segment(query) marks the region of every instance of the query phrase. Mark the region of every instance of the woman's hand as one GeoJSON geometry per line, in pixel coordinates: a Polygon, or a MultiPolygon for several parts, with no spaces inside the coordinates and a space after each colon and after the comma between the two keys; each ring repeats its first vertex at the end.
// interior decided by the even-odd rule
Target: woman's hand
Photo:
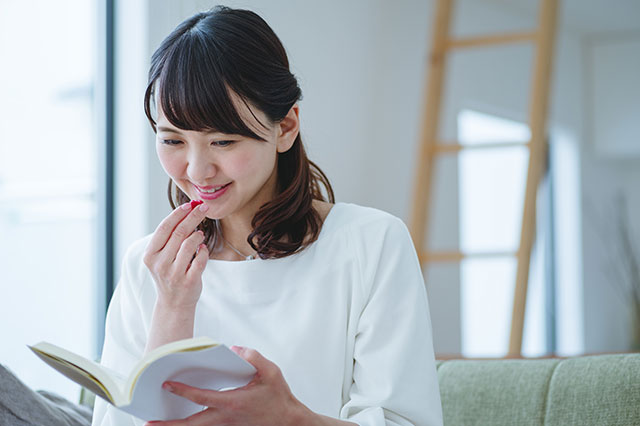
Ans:
{"type": "Polygon", "coordinates": [[[191,202],[178,207],[160,223],[146,249],[143,260],[150,272],[156,284],[158,295],[157,303],[165,308],[177,311],[194,309],[202,290],[202,281],[201,276],[209,257],[208,251],[203,243],[204,236],[201,231],[194,232],[197,226],[205,217],[208,206],[204,204],[191,208],[196,202],[191,202]]]}
{"type": "Polygon", "coordinates": [[[243,387],[226,391],[218,391],[195,388],[182,383],[174,382],[165,382],[164,388],[176,394],[208,408],[183,420],[147,422],[147,425],[162,426],[169,426],[230,425],[259,425],[264,426],[275,425],[279,426],[290,425],[307,425],[314,424],[313,419],[314,414],[294,397],[279,368],[273,363],[254,350],[234,346],[231,349],[255,367],[257,371],[252,381],[243,387]]]}
{"type": "Polygon", "coordinates": [[[152,317],[145,353],[172,341],[193,337],[196,306],[202,291],[202,275],[210,254],[203,242],[204,236],[200,231],[194,232],[197,226],[205,217],[205,213],[208,208],[206,204],[197,205],[196,201],[180,206],[162,221],[154,233],[146,249],[143,259],[155,282],[157,290],[157,298],[152,317]]]}

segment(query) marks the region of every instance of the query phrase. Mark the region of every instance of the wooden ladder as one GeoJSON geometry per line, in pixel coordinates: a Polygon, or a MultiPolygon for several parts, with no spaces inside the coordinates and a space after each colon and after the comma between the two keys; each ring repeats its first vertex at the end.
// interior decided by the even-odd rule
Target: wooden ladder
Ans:
{"type": "Polygon", "coordinates": [[[447,54],[456,49],[528,41],[536,45],[529,111],[531,138],[526,144],[518,144],[529,148],[529,159],[519,246],[517,253],[517,267],[508,356],[520,356],[521,352],[530,260],[535,235],[536,197],[546,158],[546,130],[550,80],[558,0],[540,0],[538,28],[534,31],[514,34],[505,34],[459,39],[449,38],[449,28],[454,0],[437,0],[430,60],[424,92],[424,118],[421,129],[420,146],[410,222],[410,231],[422,265],[428,262],[459,261],[472,256],[493,256],[497,253],[428,252],[423,245],[428,240],[427,230],[430,196],[433,177],[434,156],[443,154],[457,153],[465,149],[478,149],[511,146],[503,143],[467,146],[456,143],[446,143],[438,139],[442,95],[447,54]]]}

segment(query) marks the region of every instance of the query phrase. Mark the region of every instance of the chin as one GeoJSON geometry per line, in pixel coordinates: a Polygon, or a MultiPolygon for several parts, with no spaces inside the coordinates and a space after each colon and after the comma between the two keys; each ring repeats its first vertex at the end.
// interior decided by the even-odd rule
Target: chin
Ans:
{"type": "MultiPolygon", "coordinates": [[[[225,206],[216,206],[208,203],[210,209],[206,212],[205,217],[209,219],[215,220],[219,220],[224,218],[229,215],[229,209],[225,206]]],[[[202,200],[206,203],[207,203],[207,200],[202,200]]]]}
{"type": "Polygon", "coordinates": [[[217,214],[214,212],[209,212],[209,210],[205,216],[208,219],[215,220],[219,220],[224,218],[224,215],[217,214]]]}

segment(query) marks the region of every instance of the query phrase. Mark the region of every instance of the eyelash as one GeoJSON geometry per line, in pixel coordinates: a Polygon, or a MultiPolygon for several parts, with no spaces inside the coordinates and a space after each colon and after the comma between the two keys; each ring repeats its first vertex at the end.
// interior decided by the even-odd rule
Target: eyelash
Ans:
{"type": "MultiPolygon", "coordinates": [[[[211,143],[215,145],[222,148],[227,147],[235,143],[235,141],[229,140],[223,140],[221,141],[215,141],[211,143]]],[[[178,145],[182,143],[182,141],[178,140],[172,140],[168,139],[170,140],[161,140],[162,144],[174,146],[178,145]]]]}

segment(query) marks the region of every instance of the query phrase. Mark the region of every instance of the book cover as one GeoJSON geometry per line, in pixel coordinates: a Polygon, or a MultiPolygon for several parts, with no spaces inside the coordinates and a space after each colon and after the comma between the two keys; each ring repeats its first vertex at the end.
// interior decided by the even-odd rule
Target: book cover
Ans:
{"type": "Polygon", "coordinates": [[[181,382],[196,387],[215,390],[222,390],[240,387],[250,382],[256,372],[255,368],[224,345],[205,337],[200,337],[173,342],[159,347],[145,355],[132,370],[127,377],[123,377],[101,365],[50,343],[43,342],[28,347],[40,358],[49,365],[76,383],[86,388],[116,407],[145,421],[181,419],[201,411],[204,407],[162,389],[162,383],[168,380],[181,382]]]}

